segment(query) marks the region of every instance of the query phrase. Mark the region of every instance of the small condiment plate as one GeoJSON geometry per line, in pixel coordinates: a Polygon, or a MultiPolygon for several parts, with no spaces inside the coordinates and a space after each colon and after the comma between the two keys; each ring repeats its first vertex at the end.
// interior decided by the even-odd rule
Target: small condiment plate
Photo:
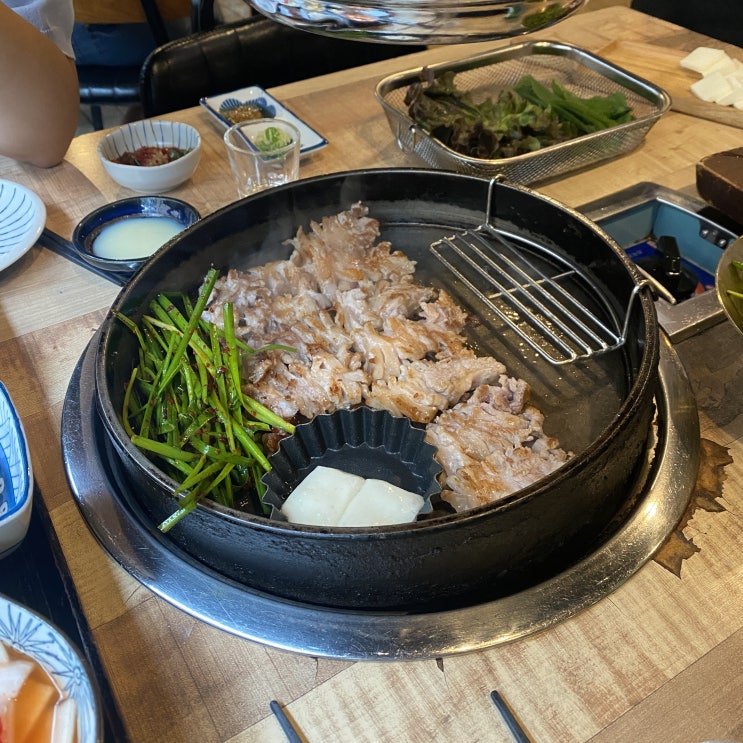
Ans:
{"type": "Polygon", "coordinates": [[[293,123],[299,129],[301,136],[301,154],[305,155],[323,148],[328,144],[327,140],[269,94],[259,86],[253,86],[215,96],[201,98],[200,103],[211,116],[222,125],[229,129],[233,122],[226,118],[223,112],[223,104],[232,100],[241,105],[255,104],[264,111],[271,113],[277,118],[293,123]]]}
{"type": "Polygon", "coordinates": [[[72,236],[72,247],[80,258],[90,265],[119,277],[128,278],[139,269],[158,248],[145,255],[126,257],[105,257],[97,254],[94,249],[95,242],[105,228],[127,219],[138,218],[164,217],[179,222],[184,230],[200,219],[200,215],[196,209],[184,201],[164,195],[153,194],[130,197],[105,204],[87,215],[77,224],[72,236]]]}
{"type": "Polygon", "coordinates": [[[11,181],[0,179],[0,272],[8,267],[23,256],[36,242],[43,231],[46,219],[46,207],[38,196],[26,187],[11,181]]]}

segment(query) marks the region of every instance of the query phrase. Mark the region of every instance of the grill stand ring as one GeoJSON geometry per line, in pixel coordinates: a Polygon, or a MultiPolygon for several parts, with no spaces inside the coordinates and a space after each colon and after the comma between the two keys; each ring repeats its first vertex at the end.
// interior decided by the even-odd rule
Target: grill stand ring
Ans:
{"type": "Polygon", "coordinates": [[[95,338],[76,366],[66,394],[62,420],[62,449],[68,481],[83,516],[98,541],[123,568],[154,593],[195,618],[240,637],[281,649],[313,656],[352,660],[403,660],[426,659],[480,650],[513,641],[549,628],[577,614],[616,590],[652,558],[679,522],[689,503],[700,460],[700,433],[696,404],[685,370],[668,339],[663,334],[660,352],[657,442],[645,485],[632,511],[604,543],[572,567],[539,584],[509,596],[454,610],[407,614],[399,612],[338,610],[284,600],[241,586],[202,566],[173,546],[168,548],[152,534],[153,526],[139,523],[115,494],[116,488],[96,447],[89,444],[105,435],[96,414],[93,363],[95,338]]]}

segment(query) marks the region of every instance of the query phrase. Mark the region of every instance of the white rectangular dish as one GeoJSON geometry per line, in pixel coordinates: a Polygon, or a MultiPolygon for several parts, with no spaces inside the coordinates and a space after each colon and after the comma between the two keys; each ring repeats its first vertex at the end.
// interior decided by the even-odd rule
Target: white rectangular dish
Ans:
{"type": "Polygon", "coordinates": [[[305,155],[323,148],[327,145],[328,141],[259,86],[252,86],[220,95],[201,98],[200,103],[222,126],[228,127],[232,124],[223,114],[224,109],[236,105],[247,105],[251,103],[264,110],[269,115],[291,122],[301,131],[301,153],[305,155]]]}

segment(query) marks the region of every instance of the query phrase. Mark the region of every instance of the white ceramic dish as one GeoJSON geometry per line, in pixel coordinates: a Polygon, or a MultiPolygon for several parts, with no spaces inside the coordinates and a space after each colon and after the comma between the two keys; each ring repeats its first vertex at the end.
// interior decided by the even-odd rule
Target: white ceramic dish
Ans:
{"type": "Polygon", "coordinates": [[[75,700],[77,711],[77,743],[100,743],[103,738],[102,713],[98,688],[92,680],[87,664],[64,634],[38,614],[0,594],[0,641],[24,653],[37,662],[48,672],[63,693],[75,700]]]}
{"type": "Polygon", "coordinates": [[[35,243],[43,231],[46,219],[45,205],[37,195],[27,188],[11,181],[0,179],[0,271],[10,266],[27,252],[35,243]]]}
{"type": "Polygon", "coordinates": [[[33,494],[33,477],[31,461],[27,442],[21,421],[5,386],[0,381],[0,558],[8,554],[20,544],[27,532],[31,514],[33,494]]]}
{"type": "Polygon", "coordinates": [[[200,99],[200,103],[214,118],[218,122],[226,128],[233,124],[223,115],[224,107],[231,105],[255,103],[263,111],[266,116],[274,116],[292,123],[299,129],[301,138],[301,154],[305,155],[323,148],[328,144],[327,140],[269,94],[259,86],[252,86],[224,94],[200,99]]]}
{"type": "Polygon", "coordinates": [[[98,144],[98,154],[104,168],[111,178],[121,185],[141,193],[152,194],[162,193],[173,189],[190,178],[198,165],[201,155],[201,137],[195,128],[184,123],[153,119],[134,122],[124,125],[107,134],[98,144]],[[189,150],[184,156],[163,165],[147,166],[131,165],[113,162],[127,152],[132,152],[144,146],[165,147],[172,147],[189,150]]]}

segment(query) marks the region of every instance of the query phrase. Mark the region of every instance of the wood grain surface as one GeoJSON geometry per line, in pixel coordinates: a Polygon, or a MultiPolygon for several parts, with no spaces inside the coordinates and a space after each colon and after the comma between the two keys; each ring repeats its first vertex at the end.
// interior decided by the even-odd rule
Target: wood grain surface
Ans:
{"type": "MultiPolygon", "coordinates": [[[[509,742],[511,736],[488,697],[497,688],[536,742],[679,743],[743,739],[743,558],[743,336],[726,321],[677,346],[697,397],[702,435],[730,456],[720,487],[720,512],[696,511],[683,532],[699,548],[682,564],[679,576],[652,560],[615,592],[577,616],[541,634],[483,651],[424,661],[355,663],[292,654],[243,640],[193,618],[145,589],[104,551],[88,529],[69,490],[61,457],[60,421],[67,385],[76,363],[116,295],[116,287],[45,249],[35,248],[0,276],[0,375],[17,404],[30,441],[35,472],[133,743],[279,743],[286,740],[268,705],[275,698],[298,725],[307,743],[509,742]]],[[[330,140],[327,148],[301,161],[301,177],[356,168],[421,165],[398,150],[383,113],[373,99],[374,85],[386,74],[425,63],[460,57],[495,46],[482,44],[431,51],[272,90],[272,94],[330,140]]],[[[674,111],[661,118],[634,153],[538,187],[543,192],[573,207],[644,180],[694,194],[694,164],[703,156],[741,144],[740,128],[674,111]]],[[[98,132],[76,138],[63,164],[46,172],[0,159],[0,176],[27,184],[43,197],[49,211],[48,226],[68,238],[78,218],[105,202],[131,195],[108,178],[96,157],[98,132]]],[[[697,35],[622,7],[576,15],[541,34],[597,52],[616,41],[687,50],[706,41],[697,35]]],[[[204,154],[193,179],[173,192],[208,215],[236,199],[218,125],[197,107],[168,117],[194,124],[203,136],[204,154]]],[[[663,87],[671,82],[671,71],[657,69],[651,79],[663,87]]],[[[639,63],[628,54],[627,67],[641,75],[639,63]]]]}
{"type": "MultiPolygon", "coordinates": [[[[620,66],[633,71],[637,75],[649,80],[664,78],[664,88],[672,98],[672,110],[736,127],[743,128],[743,110],[703,101],[691,92],[691,85],[700,79],[701,75],[680,66],[680,61],[687,55],[687,51],[645,43],[620,40],[611,43],[599,51],[599,55],[620,66]]],[[[732,58],[743,61],[743,54],[740,50],[719,42],[712,44],[714,48],[727,50],[732,58]]]]}

